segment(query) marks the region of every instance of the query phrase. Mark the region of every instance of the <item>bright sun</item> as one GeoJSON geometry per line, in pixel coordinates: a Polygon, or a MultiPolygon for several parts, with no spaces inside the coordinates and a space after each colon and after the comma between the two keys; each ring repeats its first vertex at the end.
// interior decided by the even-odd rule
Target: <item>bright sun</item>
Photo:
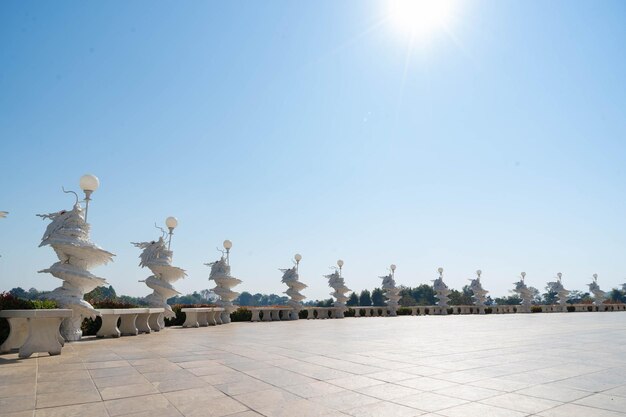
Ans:
{"type": "Polygon", "coordinates": [[[435,32],[448,27],[455,10],[455,0],[388,0],[388,14],[391,21],[394,26],[401,31],[409,34],[414,38],[430,36],[435,32]]]}

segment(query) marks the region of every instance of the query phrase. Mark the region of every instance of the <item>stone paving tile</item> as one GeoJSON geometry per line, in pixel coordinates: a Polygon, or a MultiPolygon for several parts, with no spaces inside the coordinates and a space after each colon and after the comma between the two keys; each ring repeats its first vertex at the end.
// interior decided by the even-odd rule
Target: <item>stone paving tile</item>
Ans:
{"type": "Polygon", "coordinates": [[[340,392],[317,397],[313,397],[308,400],[325,406],[331,409],[343,411],[365,405],[377,403],[380,399],[352,391],[347,390],[340,392]]]}
{"type": "Polygon", "coordinates": [[[465,417],[469,416],[492,417],[523,417],[528,415],[528,413],[510,410],[484,404],[473,402],[438,411],[437,414],[448,417],[465,417]]]}
{"type": "Polygon", "coordinates": [[[424,391],[433,391],[445,388],[457,386],[459,385],[457,383],[439,379],[427,377],[421,377],[417,378],[412,378],[407,380],[403,380],[396,382],[399,385],[424,391]]]}
{"type": "Polygon", "coordinates": [[[220,391],[210,386],[208,387],[198,388],[164,393],[163,395],[170,403],[176,407],[184,405],[186,403],[190,403],[194,402],[199,403],[213,399],[226,397],[227,396],[220,391]]]}
{"type": "Polygon", "coordinates": [[[104,401],[104,404],[109,415],[112,417],[135,413],[150,413],[150,415],[160,410],[172,407],[168,400],[161,394],[154,394],[142,396],[104,401]]]}
{"type": "Polygon", "coordinates": [[[298,385],[293,385],[285,387],[284,389],[303,398],[308,398],[325,395],[332,394],[344,391],[344,389],[336,385],[334,385],[324,381],[319,381],[310,383],[298,385]]]}
{"type": "Polygon", "coordinates": [[[37,355],[21,361],[14,352],[0,356],[0,416],[23,417],[37,415],[177,416],[251,417],[314,416],[464,416],[473,417],[535,415],[545,417],[576,416],[626,416],[626,352],[625,313],[594,314],[579,314],[424,317],[408,317],[260,323],[233,323],[229,325],[195,329],[170,328],[154,334],[114,339],[86,338],[80,342],[66,344],[60,356],[37,355]]]}
{"type": "Polygon", "coordinates": [[[159,393],[159,390],[152,384],[145,382],[145,383],[104,387],[98,390],[103,400],[109,400],[123,398],[140,396],[150,394],[154,394],[159,393]]]}
{"type": "Polygon", "coordinates": [[[422,393],[401,398],[394,399],[393,402],[396,403],[421,410],[425,412],[438,412],[443,409],[452,407],[467,403],[467,401],[460,399],[432,393],[428,392],[424,392],[422,393]]]}
{"type": "Polygon", "coordinates": [[[85,416],[94,417],[109,417],[103,402],[94,402],[94,403],[47,408],[36,410],[34,416],[37,417],[81,417],[85,416]]]}
{"type": "Polygon", "coordinates": [[[563,402],[571,402],[587,396],[592,395],[590,392],[568,388],[553,384],[545,384],[541,385],[536,385],[516,391],[517,394],[553,400],[563,402]]]}
{"type": "Polygon", "coordinates": [[[538,413],[537,416],[544,417],[622,417],[626,416],[626,413],[614,412],[603,409],[594,408],[570,403],[538,413]]]}
{"type": "Polygon", "coordinates": [[[5,398],[0,398],[0,410],[4,413],[15,412],[35,409],[36,397],[35,395],[21,395],[5,398]]]}
{"type": "Polygon", "coordinates": [[[415,389],[389,383],[389,384],[380,385],[360,388],[355,391],[382,400],[392,400],[397,398],[406,397],[411,395],[415,395],[421,393],[422,391],[415,389]]]}
{"type": "Polygon", "coordinates": [[[249,410],[246,406],[230,397],[221,397],[219,398],[205,399],[193,402],[188,402],[175,406],[185,417],[221,417],[249,410]]]}
{"type": "Polygon", "coordinates": [[[485,399],[480,401],[481,403],[517,411],[529,414],[534,414],[561,405],[563,403],[542,398],[531,397],[514,393],[508,393],[485,399]]]}
{"type": "Polygon", "coordinates": [[[470,401],[477,401],[500,395],[504,392],[495,390],[467,385],[454,385],[456,386],[447,387],[432,391],[435,393],[445,395],[451,397],[458,398],[470,401]]]}
{"type": "Polygon", "coordinates": [[[577,400],[573,403],[580,405],[583,405],[596,408],[613,411],[620,412],[626,412],[626,398],[618,396],[602,394],[593,394],[593,395],[577,400]]]}
{"type": "Polygon", "coordinates": [[[328,383],[339,386],[346,389],[357,389],[377,385],[381,385],[386,382],[376,379],[370,378],[366,376],[356,375],[352,375],[354,376],[344,377],[336,379],[327,380],[328,383]]]}
{"type": "Polygon", "coordinates": [[[27,410],[29,411],[10,412],[6,413],[2,412],[0,412],[0,417],[33,417],[35,413],[31,410],[27,410]]]}
{"type": "Polygon", "coordinates": [[[169,405],[164,407],[153,410],[146,411],[121,415],[120,417],[183,417],[183,415],[175,406],[169,405]]]}
{"type": "MultiPolygon", "coordinates": [[[[0,399],[5,398],[9,398],[20,395],[35,395],[35,385],[31,383],[21,383],[19,384],[14,384],[0,385],[0,399]]],[[[57,382],[55,385],[59,385],[57,382]]]]}
{"type": "Polygon", "coordinates": [[[370,404],[344,411],[350,415],[356,417],[411,417],[423,415],[424,412],[416,409],[388,402],[377,402],[379,403],[370,404]]]}
{"type": "Polygon", "coordinates": [[[75,391],[66,391],[43,394],[38,394],[36,400],[36,408],[44,408],[78,404],[94,402],[100,402],[102,399],[98,391],[94,386],[87,390],[75,391]]]}
{"type": "Polygon", "coordinates": [[[230,396],[251,393],[261,391],[263,391],[274,388],[273,386],[267,383],[251,377],[246,376],[246,378],[230,383],[215,385],[214,387],[221,391],[230,396]]]}
{"type": "Polygon", "coordinates": [[[98,378],[94,378],[93,382],[98,389],[115,386],[119,386],[133,384],[138,384],[150,382],[142,375],[138,373],[131,375],[117,376],[98,378]]]}

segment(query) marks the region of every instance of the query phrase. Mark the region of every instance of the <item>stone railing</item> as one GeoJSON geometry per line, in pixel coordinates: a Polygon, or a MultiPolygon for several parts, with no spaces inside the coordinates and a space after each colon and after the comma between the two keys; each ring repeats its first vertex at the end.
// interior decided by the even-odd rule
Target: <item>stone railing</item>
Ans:
{"type": "MultiPolygon", "coordinates": [[[[417,306],[403,307],[403,309],[411,309],[411,316],[438,315],[499,314],[507,314],[541,312],[576,312],[599,311],[626,311],[626,304],[606,304],[598,306],[587,304],[566,305],[568,306],[552,305],[533,305],[528,311],[524,311],[524,307],[520,305],[494,305],[490,306],[458,305],[445,307],[437,306],[417,306]]],[[[251,322],[265,321],[292,320],[297,318],[297,312],[289,307],[271,306],[264,307],[244,307],[252,312],[251,322]]],[[[354,317],[382,317],[393,316],[392,311],[388,306],[352,306],[348,308],[355,311],[354,317]]],[[[340,318],[337,307],[319,307],[303,306],[302,310],[307,311],[307,319],[323,319],[340,318]]]]}
{"type": "Polygon", "coordinates": [[[298,312],[290,307],[272,306],[265,306],[261,307],[242,307],[252,312],[251,320],[252,322],[265,321],[298,320],[298,312]]]}

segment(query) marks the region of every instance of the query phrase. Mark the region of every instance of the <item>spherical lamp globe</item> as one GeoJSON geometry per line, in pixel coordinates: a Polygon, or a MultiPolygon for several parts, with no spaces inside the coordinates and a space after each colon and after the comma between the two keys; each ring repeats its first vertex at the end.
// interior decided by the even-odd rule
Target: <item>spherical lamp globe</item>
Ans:
{"type": "Polygon", "coordinates": [[[85,174],[80,178],[79,183],[80,188],[84,191],[87,191],[92,192],[98,189],[99,187],[99,179],[95,175],[89,174],[85,174]]]}

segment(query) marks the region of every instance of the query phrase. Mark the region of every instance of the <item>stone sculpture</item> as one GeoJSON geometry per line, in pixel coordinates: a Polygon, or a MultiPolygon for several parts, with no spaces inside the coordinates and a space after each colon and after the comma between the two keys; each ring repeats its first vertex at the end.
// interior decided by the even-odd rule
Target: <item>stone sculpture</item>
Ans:
{"type": "Polygon", "coordinates": [[[438,268],[439,277],[435,280],[433,280],[433,288],[435,292],[438,299],[437,306],[441,307],[441,311],[440,314],[445,315],[447,314],[448,301],[450,300],[448,296],[450,292],[448,286],[444,283],[443,278],[443,268],[438,268]]]}
{"type": "Polygon", "coordinates": [[[484,307],[485,309],[486,295],[488,292],[483,288],[480,280],[482,272],[481,270],[476,270],[477,278],[475,279],[470,279],[471,283],[470,284],[470,288],[473,293],[474,303],[478,308],[480,315],[485,313],[484,307]]]}
{"type": "Polygon", "coordinates": [[[177,295],[181,294],[173,288],[172,283],[186,276],[185,270],[171,265],[173,252],[167,248],[166,242],[164,238],[166,232],[162,230],[163,234],[157,241],[131,243],[142,250],[139,267],[148,267],[153,274],[144,280],[139,281],[145,283],[149,288],[153,290],[153,293],[147,296],[146,300],[151,307],[160,308],[164,308],[164,315],[159,317],[158,322],[160,328],[165,328],[164,318],[174,318],[175,314],[167,303],[168,299],[177,295]]]}
{"type": "Polygon", "coordinates": [[[522,300],[521,303],[521,309],[517,311],[524,313],[530,313],[532,304],[532,293],[530,289],[526,286],[525,281],[526,272],[521,272],[521,278],[519,282],[514,283],[515,287],[515,292],[517,292],[522,300]]]}
{"type": "Polygon", "coordinates": [[[288,269],[279,269],[283,274],[281,281],[288,286],[288,290],[283,293],[290,297],[287,303],[293,310],[289,313],[290,319],[294,320],[299,318],[299,312],[302,308],[301,301],[307,298],[299,292],[307,288],[307,285],[299,281],[298,267],[299,261],[299,255],[296,255],[296,266],[288,269]]]}
{"type": "Polygon", "coordinates": [[[597,306],[602,305],[604,301],[606,298],[606,293],[600,289],[600,288],[597,282],[598,275],[597,274],[593,274],[593,281],[589,284],[588,284],[590,292],[594,295],[594,300],[593,304],[597,306]]]}
{"type": "Polygon", "coordinates": [[[338,260],[336,264],[340,267],[329,275],[324,275],[328,280],[328,284],[334,291],[329,295],[335,297],[334,308],[335,306],[335,318],[344,318],[344,314],[347,309],[345,304],[349,298],[345,294],[351,291],[345,284],[345,282],[341,274],[341,270],[343,265],[343,260],[338,260]]]}
{"type": "Polygon", "coordinates": [[[239,294],[240,293],[232,291],[232,288],[241,283],[242,281],[231,276],[230,273],[229,256],[228,256],[232,243],[228,240],[223,243],[227,253],[227,258],[221,257],[221,259],[215,262],[204,264],[211,267],[209,279],[215,281],[216,286],[211,290],[220,297],[217,303],[219,306],[225,309],[221,314],[221,319],[223,323],[231,323],[230,314],[238,308],[231,302],[236,299],[239,294]]]}
{"type": "Polygon", "coordinates": [[[80,340],[82,336],[81,324],[84,318],[95,318],[97,314],[93,306],[83,299],[85,294],[100,286],[107,285],[106,280],[90,273],[89,269],[112,261],[113,254],[99,247],[90,241],[89,235],[90,227],[85,220],[83,210],[79,203],[77,193],[71,192],[76,195],[76,201],[72,209],[37,216],[51,221],[43,235],[40,247],[47,245],[52,247],[60,261],[48,268],[38,272],[43,273],[49,273],[63,281],[62,286],[47,294],[47,298],[55,300],[61,308],[73,310],[72,317],[64,319],[61,325],[60,332],[64,339],[68,341],[80,340]]]}
{"type": "Polygon", "coordinates": [[[557,281],[548,283],[548,287],[551,292],[556,292],[559,300],[559,306],[561,307],[561,311],[566,311],[566,303],[567,303],[570,291],[565,289],[562,284],[562,273],[558,272],[557,275],[557,281]]]}
{"type": "Polygon", "coordinates": [[[392,272],[385,276],[379,277],[383,280],[382,287],[384,294],[387,299],[387,306],[389,309],[389,313],[392,317],[397,315],[398,303],[401,297],[399,294],[399,290],[396,286],[395,279],[395,272],[396,266],[392,264],[390,268],[392,272]]]}

